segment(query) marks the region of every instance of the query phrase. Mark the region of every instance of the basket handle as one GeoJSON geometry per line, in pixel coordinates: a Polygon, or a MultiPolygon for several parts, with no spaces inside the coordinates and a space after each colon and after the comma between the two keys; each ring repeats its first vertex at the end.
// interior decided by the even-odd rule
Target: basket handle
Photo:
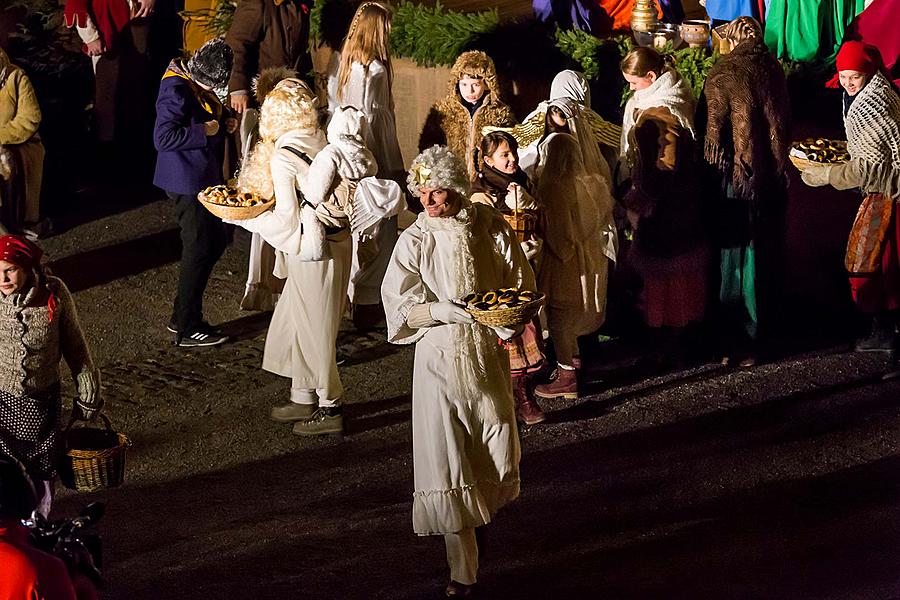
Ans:
{"type": "MultiPolygon", "coordinates": [[[[113,430],[110,421],[106,415],[101,412],[97,414],[102,420],[104,424],[106,431],[113,432],[113,430]]],[[[68,433],[72,426],[76,420],[73,415],[72,415],[62,433],[68,433]]]]}

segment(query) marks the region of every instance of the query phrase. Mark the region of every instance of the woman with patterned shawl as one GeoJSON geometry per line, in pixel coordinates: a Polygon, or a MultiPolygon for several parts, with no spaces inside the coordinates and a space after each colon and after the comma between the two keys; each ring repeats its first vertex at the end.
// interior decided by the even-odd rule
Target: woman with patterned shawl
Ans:
{"type": "Polygon", "coordinates": [[[876,49],[857,40],[844,43],[838,54],[836,63],[838,74],[830,84],[843,86],[843,111],[850,161],[835,165],[817,165],[802,172],[802,180],[810,186],[831,185],[838,189],[859,189],[865,194],[850,234],[845,259],[854,300],[861,311],[872,318],[871,334],[855,344],[856,351],[885,351],[898,349],[897,329],[900,306],[900,224],[897,217],[897,203],[900,199],[900,99],[896,89],[879,69],[881,61],[876,49]]]}

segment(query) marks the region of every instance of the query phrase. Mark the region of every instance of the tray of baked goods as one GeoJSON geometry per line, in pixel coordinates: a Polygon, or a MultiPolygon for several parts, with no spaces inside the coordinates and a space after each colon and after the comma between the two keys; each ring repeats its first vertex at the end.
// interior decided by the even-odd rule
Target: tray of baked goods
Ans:
{"type": "Polygon", "coordinates": [[[206,209],[216,216],[228,220],[246,220],[256,217],[274,206],[274,199],[267,200],[251,192],[243,192],[236,188],[224,185],[209,186],[198,194],[198,199],[206,209]]]}
{"type": "Polygon", "coordinates": [[[466,309],[477,322],[489,326],[499,326],[508,327],[524,324],[532,320],[537,313],[544,300],[543,294],[529,290],[520,290],[513,288],[502,288],[483,292],[474,292],[467,295],[462,299],[466,305],[466,309]]]}
{"type": "Polygon", "coordinates": [[[789,158],[798,169],[803,170],[815,165],[842,163],[849,160],[846,141],[821,138],[807,138],[801,141],[794,142],[789,153],[789,158]]]}

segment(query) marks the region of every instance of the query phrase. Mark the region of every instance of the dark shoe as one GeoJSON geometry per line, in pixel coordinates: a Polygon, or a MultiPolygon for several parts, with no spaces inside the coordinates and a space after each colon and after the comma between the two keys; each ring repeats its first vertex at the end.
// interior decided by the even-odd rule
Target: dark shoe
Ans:
{"type": "MultiPolygon", "coordinates": [[[[221,335],[221,330],[217,328],[212,326],[206,321],[202,321],[197,328],[197,330],[204,333],[221,335]]],[[[178,329],[176,321],[172,318],[166,328],[170,333],[178,333],[178,329]]]]}
{"type": "Polygon", "coordinates": [[[279,422],[292,422],[310,419],[319,407],[315,404],[302,404],[293,402],[289,402],[283,405],[274,407],[270,412],[272,420],[279,422]]]}
{"type": "Polygon", "coordinates": [[[536,397],[547,399],[554,399],[558,398],[571,399],[578,399],[577,371],[573,369],[565,369],[558,367],[551,377],[550,382],[536,386],[534,393],[536,397]]]}
{"type": "Polygon", "coordinates": [[[546,418],[540,407],[537,404],[529,395],[527,387],[527,379],[523,376],[518,376],[513,378],[513,388],[517,419],[527,425],[533,425],[543,422],[546,418]]]}
{"type": "Polygon", "coordinates": [[[889,352],[895,349],[895,333],[888,328],[876,322],[871,332],[867,337],[857,340],[854,346],[854,350],[858,352],[889,352]]]}
{"type": "Polygon", "coordinates": [[[207,333],[200,330],[197,330],[191,333],[181,336],[177,341],[177,345],[181,347],[203,347],[219,345],[229,340],[228,336],[215,333],[207,333]]]}
{"type": "Polygon", "coordinates": [[[471,585],[464,584],[451,580],[446,587],[445,592],[446,597],[451,598],[467,598],[472,596],[474,592],[475,584],[469,584],[471,585]]]}
{"type": "Polygon", "coordinates": [[[751,355],[746,357],[739,362],[739,367],[743,369],[748,369],[756,366],[758,360],[756,356],[751,355]]]}
{"type": "Polygon", "coordinates": [[[313,436],[331,434],[341,434],[343,431],[342,414],[341,407],[319,407],[310,418],[295,423],[292,430],[293,434],[301,436],[313,436]]]}

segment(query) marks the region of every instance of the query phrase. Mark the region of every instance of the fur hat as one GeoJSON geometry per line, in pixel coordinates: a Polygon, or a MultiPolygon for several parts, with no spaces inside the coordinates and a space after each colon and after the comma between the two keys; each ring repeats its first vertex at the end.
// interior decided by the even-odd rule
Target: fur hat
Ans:
{"type": "Polygon", "coordinates": [[[214,89],[220,88],[226,85],[230,75],[233,59],[232,49],[220,37],[207,42],[196,51],[188,61],[187,66],[191,76],[196,82],[214,89]]]}
{"type": "Polygon", "coordinates": [[[464,163],[445,146],[434,145],[420,153],[413,161],[408,174],[407,181],[408,190],[414,195],[418,197],[421,188],[438,188],[454,190],[467,199],[469,190],[469,180],[464,163]]]}

